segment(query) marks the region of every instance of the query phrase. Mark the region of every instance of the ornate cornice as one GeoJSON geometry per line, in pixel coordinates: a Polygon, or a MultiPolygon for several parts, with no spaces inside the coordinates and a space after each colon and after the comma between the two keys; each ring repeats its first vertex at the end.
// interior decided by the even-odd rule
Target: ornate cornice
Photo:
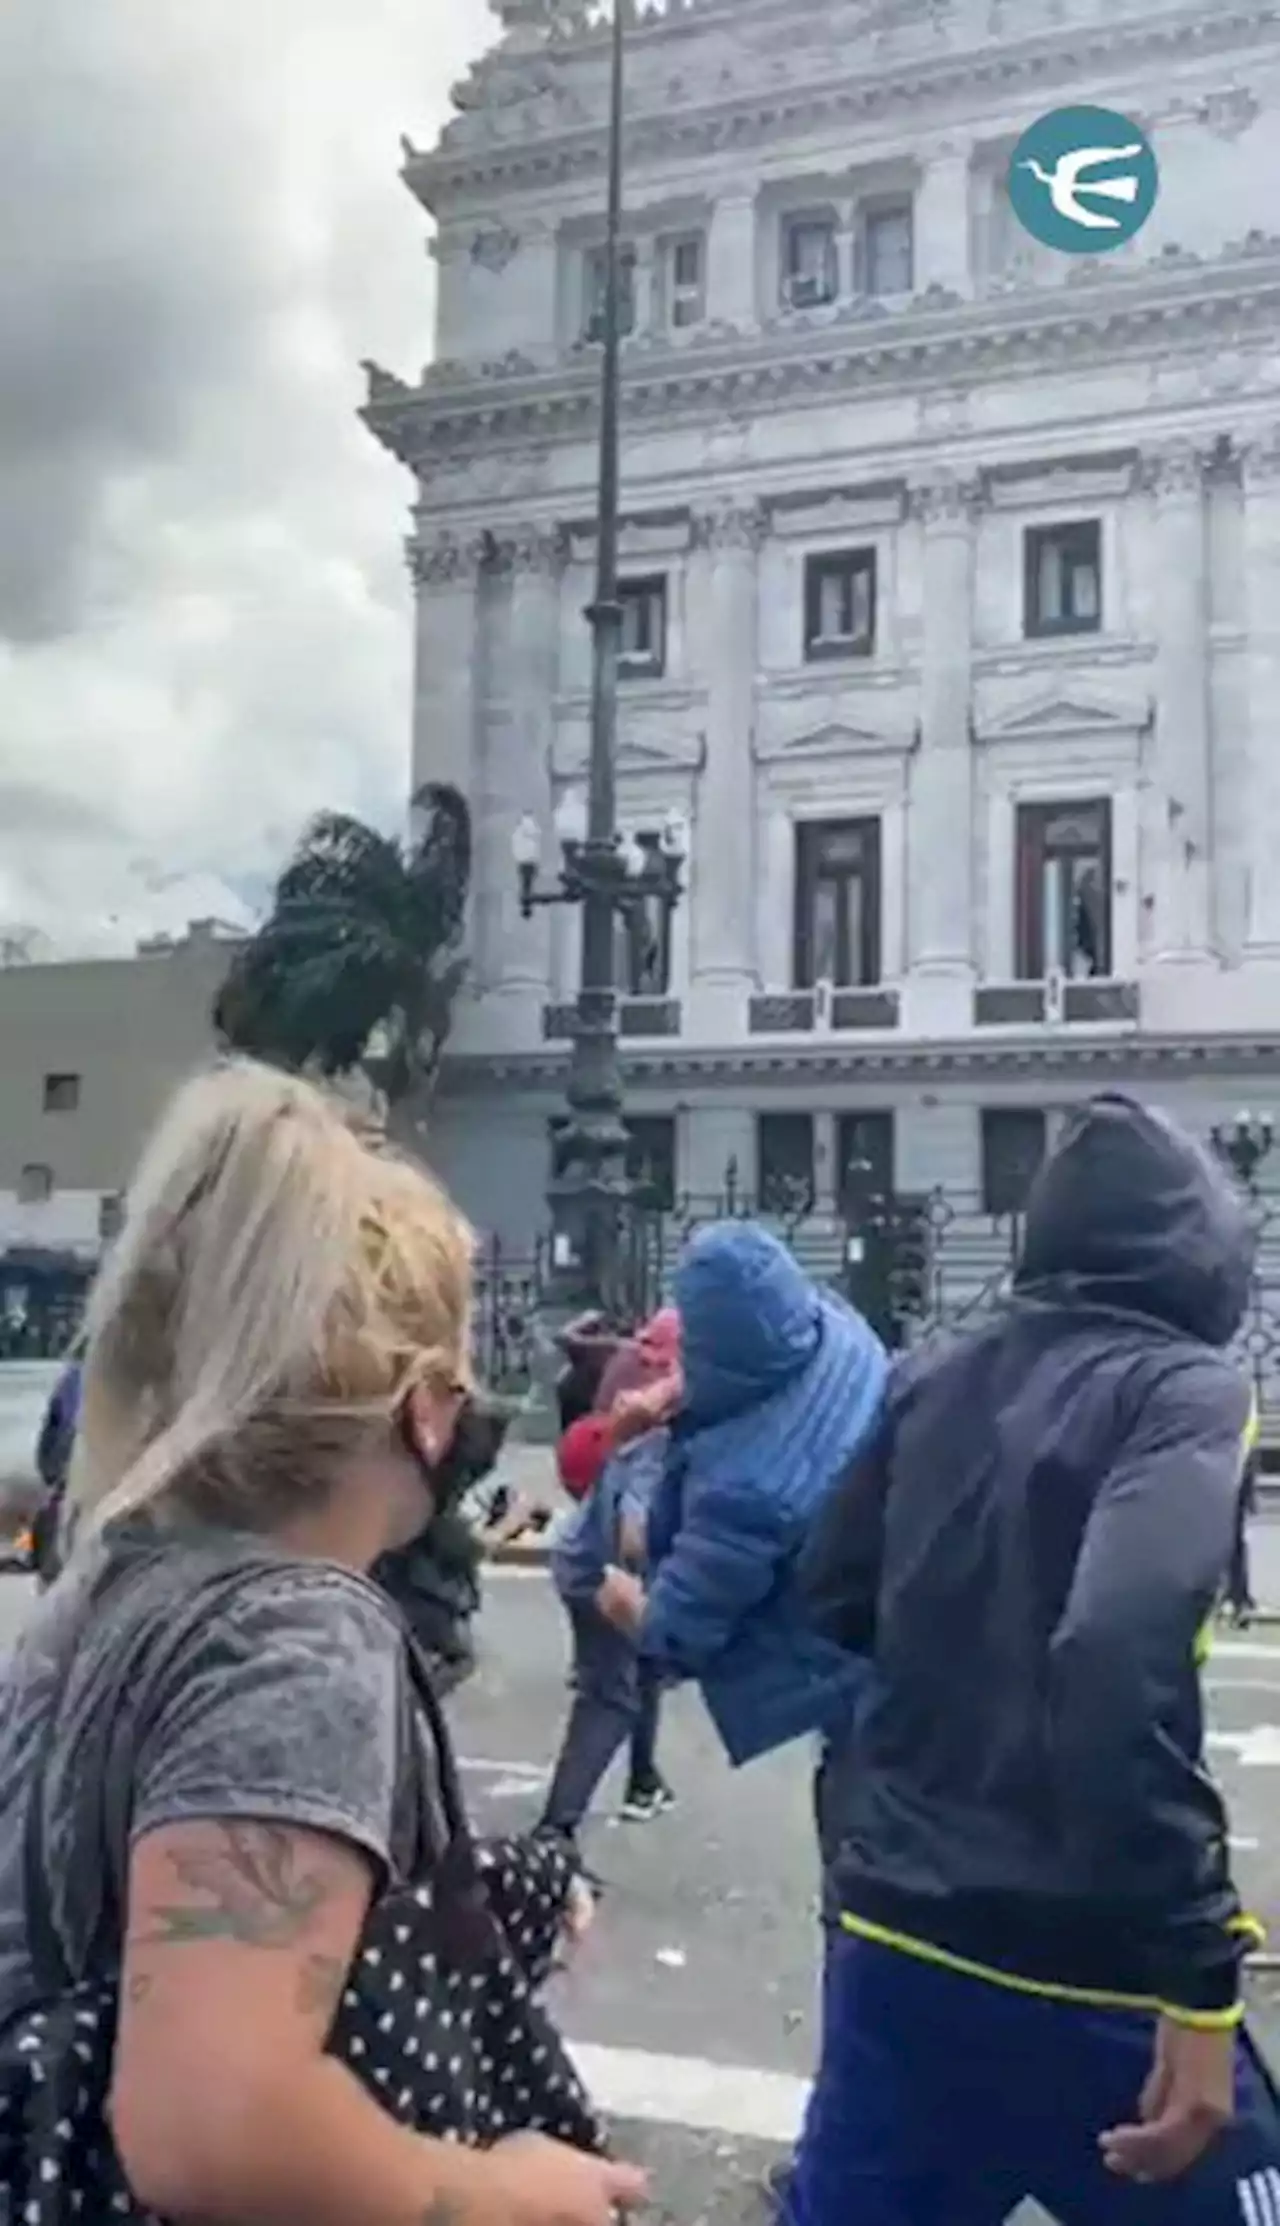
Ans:
{"type": "Polygon", "coordinates": [[[493,562],[501,569],[519,575],[555,575],[562,567],[569,552],[569,535],[563,526],[541,522],[526,522],[499,536],[493,545],[493,562]]]}
{"type": "Polygon", "coordinates": [[[756,553],[762,546],[768,531],[768,516],[761,504],[726,501],[694,515],[692,522],[692,543],[694,547],[716,552],[756,553]]]}
{"type": "Polygon", "coordinates": [[[489,553],[488,539],[482,535],[458,535],[446,530],[433,535],[419,534],[407,541],[405,548],[406,561],[415,587],[429,589],[447,587],[475,580],[489,553]]]}
{"type": "Polygon", "coordinates": [[[908,513],[930,532],[966,527],[975,519],[983,505],[984,488],[979,476],[940,471],[919,476],[909,483],[907,497],[908,513]]]}
{"type": "Polygon", "coordinates": [[[1243,482],[1247,491],[1270,490],[1280,484],[1280,422],[1246,432],[1233,441],[1233,451],[1238,458],[1243,482]]]}
{"type": "MultiPolygon", "coordinates": [[[[1124,1037],[1073,1041],[1041,1029],[1016,1042],[873,1043],[862,1037],[836,1047],[793,1039],[783,1048],[760,1050],[747,1046],[697,1052],[674,1044],[665,1049],[622,1051],[623,1082],[639,1087],[735,1086],[747,1080],[805,1084],[827,1080],[853,1080],[889,1084],[1006,1076],[1041,1080],[1049,1075],[1088,1083],[1099,1077],[1137,1076],[1170,1080],[1198,1075],[1238,1077],[1280,1074],[1280,1034],[1268,1037],[1124,1037]]],[[[446,1055],[439,1087],[455,1098],[501,1086],[563,1091],[568,1054],[446,1055]]]]}
{"type": "MultiPolygon", "coordinates": [[[[1276,37],[1280,21],[1270,0],[1130,22],[1103,16],[1090,25],[1077,21],[1019,40],[1015,33],[958,51],[917,48],[883,60],[854,34],[842,52],[833,39],[808,57],[800,45],[779,70],[761,53],[759,82],[700,100],[695,57],[681,82],[681,98],[655,83],[656,106],[633,110],[628,121],[628,164],[746,151],[834,127],[851,138],[872,119],[879,130],[899,112],[910,115],[913,133],[928,128],[929,111],[967,102],[984,111],[1019,108],[1039,93],[1096,76],[1114,80],[1138,60],[1149,77],[1169,66],[1238,53],[1276,37]]],[[[603,112],[584,110],[582,96],[545,52],[530,58],[519,75],[508,62],[502,71],[503,93],[465,95],[465,109],[433,151],[407,150],[401,174],[412,192],[433,214],[462,194],[526,191],[595,176],[603,172],[607,145],[603,112]]]]}
{"type": "Polygon", "coordinates": [[[1181,438],[1143,450],[1139,459],[1139,480],[1144,489],[1160,500],[1182,501],[1202,495],[1206,478],[1220,455],[1222,443],[1215,438],[1181,438]]]}
{"type": "MultiPolygon", "coordinates": [[[[1252,333],[1273,343],[1280,316],[1280,238],[1254,234],[1213,261],[1180,255],[1116,270],[1104,264],[1073,284],[1006,292],[969,304],[917,301],[898,316],[708,340],[703,346],[631,356],[623,370],[623,398],[630,425],[700,422],[734,413],[819,405],[844,396],[982,382],[1131,356],[1154,360],[1215,343],[1228,320],[1234,348],[1246,346],[1252,333]]],[[[424,472],[441,461],[491,454],[504,443],[539,445],[591,435],[598,407],[598,377],[594,365],[574,360],[545,371],[427,382],[413,390],[378,372],[362,414],[373,433],[401,462],[424,472]]]]}

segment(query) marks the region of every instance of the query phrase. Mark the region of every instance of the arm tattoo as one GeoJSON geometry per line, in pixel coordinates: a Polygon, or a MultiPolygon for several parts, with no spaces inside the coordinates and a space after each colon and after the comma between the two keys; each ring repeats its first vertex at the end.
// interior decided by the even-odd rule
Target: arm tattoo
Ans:
{"type": "Polygon", "coordinates": [[[298,2009],[305,2015],[322,2023],[327,2031],[332,2024],[347,1981],[348,1967],[340,1958],[322,1954],[311,1954],[306,1957],[299,1973],[297,1992],[298,2009]]]}
{"type": "Polygon", "coordinates": [[[303,1942],[329,1896],[329,1883],[314,1856],[304,1857],[293,1834],[280,1826],[223,1823],[210,1828],[208,1844],[198,1849],[174,1851],[167,1858],[177,1886],[172,1900],[154,1905],[148,1913],[152,1925],[137,1944],[151,1946],[221,1940],[254,1948],[289,1949],[303,1942]]]}

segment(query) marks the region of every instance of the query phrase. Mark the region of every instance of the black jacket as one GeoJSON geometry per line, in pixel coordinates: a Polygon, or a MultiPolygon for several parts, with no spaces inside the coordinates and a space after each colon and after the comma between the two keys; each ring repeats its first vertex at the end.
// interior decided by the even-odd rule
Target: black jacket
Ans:
{"type": "Polygon", "coordinates": [[[1250,1391],[1225,1349],[1242,1321],[1252,1259],[1245,1207],[1214,1160],[1158,1116],[1111,1097],[1079,1115],[1034,1189],[1012,1298],[977,1328],[916,1350],[894,1371],[877,1446],[831,1497],[809,1547],[804,1574],[819,1627],[876,1663],[847,1801],[836,1886],[850,1918],[1021,1978],[1208,2013],[1235,2001],[1241,1946],[1223,1803],[1205,1768],[1196,1643],[1228,1569],[1250,1391]]]}
{"type": "Polygon", "coordinates": [[[468,1678],[476,1666],[474,1622],[481,1603],[479,1545],[461,1512],[450,1510],[438,1516],[412,1544],[383,1556],[371,1572],[400,1610],[411,1633],[428,1662],[436,1691],[443,1697],[468,1678]]]}

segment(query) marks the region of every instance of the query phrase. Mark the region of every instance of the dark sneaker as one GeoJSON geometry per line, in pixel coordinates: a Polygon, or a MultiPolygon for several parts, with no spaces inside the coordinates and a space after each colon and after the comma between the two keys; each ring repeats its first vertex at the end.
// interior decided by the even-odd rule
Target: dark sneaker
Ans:
{"type": "Polygon", "coordinates": [[[620,1812],[623,1821],[647,1822],[671,1810],[675,1805],[675,1795],[663,1781],[657,1781],[652,1785],[632,1785],[628,1787],[620,1812]]]}

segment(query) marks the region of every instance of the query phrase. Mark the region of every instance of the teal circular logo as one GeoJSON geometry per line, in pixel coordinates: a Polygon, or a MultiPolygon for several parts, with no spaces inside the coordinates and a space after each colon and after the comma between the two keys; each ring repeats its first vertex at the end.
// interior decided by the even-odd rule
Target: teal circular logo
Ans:
{"type": "Polygon", "coordinates": [[[1088,106],[1057,109],[1043,116],[1025,132],[1012,153],[1007,185],[1014,213],[1025,230],[1046,247],[1067,253],[1098,254],[1123,246],[1135,237],[1152,213],[1160,185],[1156,155],[1145,133],[1130,119],[1113,110],[1088,106]]]}

